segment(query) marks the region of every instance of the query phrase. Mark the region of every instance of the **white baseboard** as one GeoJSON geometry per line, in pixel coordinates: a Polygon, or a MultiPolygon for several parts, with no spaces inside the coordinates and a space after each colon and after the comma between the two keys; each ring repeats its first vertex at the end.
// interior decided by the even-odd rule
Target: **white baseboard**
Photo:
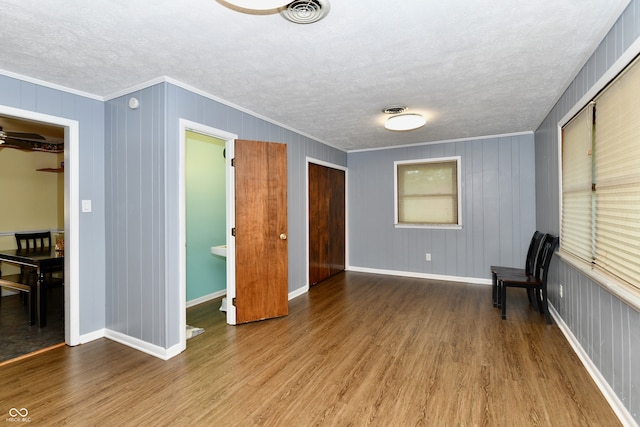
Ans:
{"type": "Polygon", "coordinates": [[[573,333],[553,306],[549,302],[549,311],[567,340],[598,387],[618,417],[620,421],[624,426],[633,427],[638,427],[637,423],[598,369],[573,333]]]}
{"type": "Polygon", "coordinates": [[[106,329],[103,328],[89,333],[88,334],[84,334],[79,337],[79,344],[83,344],[105,337],[105,333],[106,329]]]}
{"type": "Polygon", "coordinates": [[[226,289],[225,289],[194,299],[190,300],[186,302],[186,306],[187,308],[206,302],[226,295],[226,289]]]}
{"type": "Polygon", "coordinates": [[[388,270],[368,268],[367,267],[349,266],[347,270],[352,271],[386,275],[427,279],[445,281],[459,282],[472,284],[491,285],[492,283],[491,279],[456,276],[441,275],[426,273],[408,272],[404,271],[388,270]]]}
{"type": "Polygon", "coordinates": [[[288,293],[288,300],[291,300],[295,298],[308,292],[309,290],[309,286],[307,285],[302,286],[302,287],[288,293]]]}
{"type": "Polygon", "coordinates": [[[167,360],[183,351],[185,349],[179,344],[173,346],[167,349],[161,347],[116,331],[105,329],[105,337],[112,340],[159,358],[163,360],[167,360]]]}

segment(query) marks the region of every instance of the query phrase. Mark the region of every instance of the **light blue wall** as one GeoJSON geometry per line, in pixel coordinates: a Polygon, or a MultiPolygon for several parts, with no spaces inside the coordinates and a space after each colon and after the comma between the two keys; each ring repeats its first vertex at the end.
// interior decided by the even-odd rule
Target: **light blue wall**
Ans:
{"type": "MultiPolygon", "coordinates": [[[[549,282],[550,301],[605,379],[638,423],[640,421],[640,328],[640,314],[586,276],[558,257],[554,257],[549,282]],[[559,294],[561,282],[564,286],[562,299],[559,294]]],[[[545,232],[559,233],[559,208],[558,123],[595,84],[622,54],[640,35],[640,1],[633,0],[607,35],[535,133],[536,159],[536,196],[538,201],[536,213],[538,227],[545,232]]]]}
{"type": "Polygon", "coordinates": [[[79,195],[81,199],[92,200],[93,211],[89,214],[80,214],[79,245],[79,293],[80,335],[90,333],[105,327],[105,238],[104,229],[105,223],[104,208],[105,204],[104,187],[104,104],[100,101],[0,75],[0,104],[11,107],[78,121],[80,137],[79,150],[79,195]]]}
{"type": "Polygon", "coordinates": [[[226,289],[226,258],[211,254],[210,247],[226,244],[226,176],[224,150],[226,141],[187,130],[185,159],[186,167],[185,175],[186,231],[186,294],[188,302],[226,289]]]}
{"type": "Polygon", "coordinates": [[[349,252],[350,266],[394,271],[489,279],[489,265],[503,265],[522,266],[530,238],[535,228],[534,163],[533,134],[425,145],[392,149],[349,153],[348,159],[349,177],[348,199],[349,203],[349,252]],[[462,204],[462,216],[463,226],[461,230],[413,229],[394,228],[394,161],[442,157],[461,156],[462,204]],[[425,253],[432,253],[432,262],[425,261],[425,253]]]}
{"type": "Polygon", "coordinates": [[[162,83],[107,102],[106,114],[107,250],[107,327],[167,349],[179,342],[179,321],[180,317],[178,257],[179,225],[179,118],[185,119],[235,134],[241,139],[287,143],[288,154],[289,292],[307,285],[306,254],[306,156],[345,166],[347,154],[224,104],[169,83],[162,83]],[[131,95],[141,100],[138,110],[128,109],[127,102],[131,95]]]}

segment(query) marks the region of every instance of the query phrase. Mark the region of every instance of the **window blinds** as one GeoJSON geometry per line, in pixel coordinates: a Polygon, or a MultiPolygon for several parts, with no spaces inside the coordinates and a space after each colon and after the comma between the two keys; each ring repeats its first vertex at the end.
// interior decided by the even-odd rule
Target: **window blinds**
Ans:
{"type": "Polygon", "coordinates": [[[596,265],[632,284],[636,288],[640,287],[640,101],[640,66],[637,62],[631,66],[596,99],[596,156],[595,167],[596,192],[595,231],[596,265]]]}
{"type": "Polygon", "coordinates": [[[562,164],[563,171],[562,184],[562,190],[563,198],[562,203],[561,248],[588,262],[592,262],[592,147],[593,111],[591,106],[587,106],[563,128],[563,141],[562,164]]]}
{"type": "Polygon", "coordinates": [[[404,164],[397,164],[398,223],[421,224],[458,224],[458,195],[457,160],[450,161],[404,164]]]}

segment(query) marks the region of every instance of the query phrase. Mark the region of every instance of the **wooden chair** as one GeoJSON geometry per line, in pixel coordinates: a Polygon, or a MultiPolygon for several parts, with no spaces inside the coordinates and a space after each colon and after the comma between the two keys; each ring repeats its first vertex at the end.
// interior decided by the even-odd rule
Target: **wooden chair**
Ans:
{"type": "Polygon", "coordinates": [[[15,236],[18,250],[26,249],[49,248],[52,246],[51,235],[51,231],[46,232],[26,233],[16,233],[15,236]]]}
{"type": "Polygon", "coordinates": [[[544,238],[541,248],[538,254],[537,261],[533,275],[523,274],[524,275],[502,276],[498,278],[499,283],[498,286],[501,292],[501,297],[502,319],[506,319],[507,292],[506,291],[508,287],[515,287],[526,288],[529,296],[535,295],[539,311],[545,315],[548,324],[552,323],[551,317],[548,308],[547,281],[549,268],[551,260],[559,241],[559,237],[548,234],[544,238]]]}
{"type": "MultiPolygon", "coordinates": [[[[525,260],[525,267],[523,268],[498,266],[491,266],[490,268],[492,276],[492,285],[493,307],[501,307],[501,292],[498,286],[499,281],[497,277],[507,275],[533,275],[538,254],[538,253],[545,235],[539,231],[535,231],[532,236],[525,260]]],[[[532,299],[532,294],[529,293],[530,303],[532,299]]]]}
{"type": "MultiPolygon", "coordinates": [[[[45,232],[25,233],[15,233],[15,237],[18,250],[50,250],[53,244],[50,230],[45,232]]],[[[49,290],[53,287],[59,287],[64,285],[64,272],[61,272],[62,277],[59,277],[59,273],[55,272],[55,276],[53,273],[49,273],[45,276],[44,281],[49,290]]],[[[22,267],[20,273],[22,283],[28,283],[30,286],[38,280],[36,276],[36,270],[32,268],[26,268],[22,267]]],[[[31,305],[31,301],[28,303],[31,305]]]]}
{"type": "MultiPolygon", "coordinates": [[[[25,295],[27,299],[29,322],[33,326],[36,322],[36,314],[35,299],[33,296],[35,293],[35,288],[36,284],[34,280],[35,276],[31,274],[26,269],[17,274],[0,276],[0,289],[4,288],[21,292],[21,296],[25,295]]],[[[2,299],[0,296],[0,302],[2,299]]]]}

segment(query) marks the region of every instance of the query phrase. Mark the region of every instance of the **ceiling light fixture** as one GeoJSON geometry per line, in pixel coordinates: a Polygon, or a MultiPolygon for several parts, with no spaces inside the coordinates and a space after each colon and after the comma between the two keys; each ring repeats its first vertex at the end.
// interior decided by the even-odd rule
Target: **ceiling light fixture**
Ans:
{"type": "Polygon", "coordinates": [[[240,8],[252,10],[265,10],[278,9],[283,7],[289,4],[293,0],[282,1],[284,0],[224,0],[225,2],[240,8]]]}
{"type": "Polygon", "coordinates": [[[411,113],[413,114],[402,114],[390,117],[385,124],[385,128],[389,130],[396,131],[404,131],[413,130],[421,127],[425,125],[426,119],[421,115],[411,113]]]}

